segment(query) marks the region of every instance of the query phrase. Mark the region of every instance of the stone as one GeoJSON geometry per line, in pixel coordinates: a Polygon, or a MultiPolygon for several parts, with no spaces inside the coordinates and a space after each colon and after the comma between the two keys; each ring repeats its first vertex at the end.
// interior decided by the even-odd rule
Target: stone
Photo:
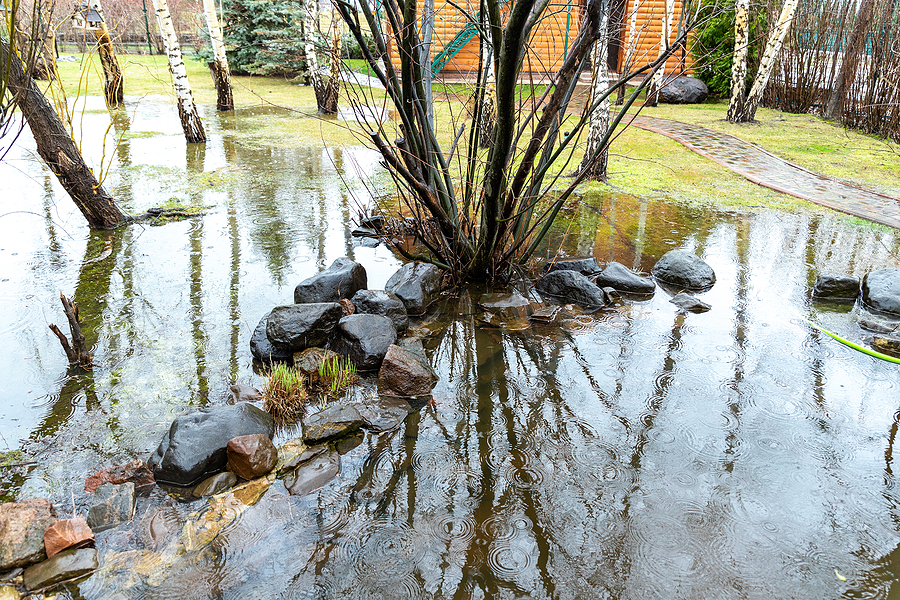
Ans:
{"type": "Polygon", "coordinates": [[[885,335],[877,335],[873,337],[872,344],[878,350],[888,354],[896,355],[900,355],[900,337],[885,335]]]}
{"type": "Polygon", "coordinates": [[[385,289],[395,294],[404,304],[408,315],[421,315],[427,308],[439,295],[442,276],[442,271],[436,266],[425,263],[414,262],[406,264],[391,276],[386,284],[385,289]]]}
{"type": "Polygon", "coordinates": [[[406,349],[397,345],[391,345],[387,351],[378,374],[378,392],[385,395],[407,397],[430,394],[439,378],[424,356],[406,349]]]}
{"type": "Polygon", "coordinates": [[[342,309],[342,317],[350,315],[355,313],[356,311],[354,304],[349,299],[345,298],[338,301],[342,309]]]}
{"type": "Polygon", "coordinates": [[[672,250],[663,255],[650,271],[656,280],[680,290],[702,291],[711,288],[716,280],[714,271],[711,267],[691,251],[685,250],[672,250]]]}
{"type": "Polygon", "coordinates": [[[287,472],[294,469],[301,464],[310,460],[314,457],[328,450],[328,447],[324,444],[307,447],[300,439],[299,444],[302,450],[293,454],[289,457],[282,457],[281,447],[279,450],[279,463],[277,467],[278,475],[282,475],[287,472]]]}
{"type": "Polygon", "coordinates": [[[388,317],[368,314],[356,314],[342,318],[338,324],[335,337],[331,340],[330,347],[337,353],[348,358],[354,363],[358,371],[378,370],[388,349],[396,340],[396,332],[392,321],[388,317]]]}
{"type": "Polygon", "coordinates": [[[199,498],[211,496],[221,493],[231,488],[237,483],[238,479],[237,475],[230,471],[225,471],[211,476],[205,479],[195,487],[192,493],[194,497],[199,498]]]}
{"type": "Polygon", "coordinates": [[[867,273],[863,279],[862,288],[862,299],[867,306],[876,311],[892,315],[900,315],[900,269],[894,268],[886,268],[867,273]]]}
{"type": "Polygon", "coordinates": [[[266,327],[266,334],[269,341],[275,346],[284,350],[290,351],[292,357],[293,353],[311,347],[324,345],[329,339],[342,314],[342,308],[338,302],[327,302],[325,303],[298,304],[276,307],[270,313],[266,327]]]}
{"type": "Polygon", "coordinates": [[[230,439],[243,435],[264,434],[271,438],[274,434],[274,422],[272,416],[250,403],[240,403],[232,406],[210,407],[176,418],[156,450],[147,462],[157,481],[184,486],[189,486],[212,474],[224,470],[227,460],[227,444],[230,439]]]}
{"type": "Polygon", "coordinates": [[[533,311],[529,318],[531,321],[546,324],[551,324],[557,322],[562,310],[559,306],[543,306],[533,311]]]}
{"type": "Polygon", "coordinates": [[[363,418],[363,425],[367,430],[377,433],[393,430],[405,420],[411,410],[410,403],[404,397],[378,396],[353,405],[363,418]]]}
{"type": "Polygon", "coordinates": [[[616,303],[620,303],[622,298],[618,290],[612,287],[607,286],[601,288],[606,295],[609,302],[614,304],[616,303]]]}
{"type": "Polygon", "coordinates": [[[404,349],[417,354],[423,357],[427,356],[426,355],[422,340],[419,336],[405,336],[397,341],[396,344],[397,345],[404,349]]]}
{"type": "Polygon", "coordinates": [[[408,328],[409,320],[406,308],[402,300],[395,293],[384,290],[360,290],[353,296],[352,301],[357,313],[374,314],[388,317],[392,321],[397,332],[402,333],[408,328]]]}
{"type": "Polygon", "coordinates": [[[575,271],[590,278],[600,273],[602,270],[595,257],[587,257],[589,258],[564,260],[555,261],[547,264],[544,269],[544,274],[560,270],[568,270],[575,271]]]}
{"type": "Polygon", "coordinates": [[[10,585],[4,585],[0,587],[0,600],[20,600],[20,595],[14,586],[10,585]]]}
{"type": "Polygon", "coordinates": [[[334,444],[334,450],[340,455],[345,455],[361,445],[364,440],[364,436],[360,431],[356,434],[346,436],[338,440],[334,444]]]}
{"type": "Polygon", "coordinates": [[[259,402],[263,400],[261,392],[254,387],[243,383],[238,382],[233,384],[229,387],[228,404],[236,404],[242,402],[259,402]]]}
{"type": "Polygon", "coordinates": [[[557,270],[548,273],[538,281],[535,287],[540,293],[554,297],[564,301],[576,304],[586,308],[601,307],[606,305],[608,301],[604,292],[584,275],[576,271],[570,270],[557,270]]]}
{"type": "Polygon", "coordinates": [[[276,363],[290,364],[293,353],[288,350],[284,350],[275,346],[269,341],[266,331],[268,320],[271,312],[264,315],[253,332],[250,343],[251,353],[255,359],[265,365],[269,365],[276,363]]]}
{"type": "Polygon", "coordinates": [[[363,423],[361,415],[355,408],[349,405],[332,405],[321,411],[305,417],[302,422],[304,443],[311,445],[333,438],[350,434],[360,429],[363,423]]]}
{"type": "Polygon", "coordinates": [[[101,484],[94,493],[94,498],[87,517],[87,524],[96,533],[111,529],[131,520],[134,516],[135,504],[135,487],[133,483],[128,482],[119,485],[111,484],[101,484]]]}
{"type": "Polygon", "coordinates": [[[144,461],[136,459],[125,464],[102,470],[97,473],[86,478],[84,486],[85,491],[89,493],[94,493],[97,488],[103,483],[120,484],[131,481],[137,489],[146,489],[155,485],[155,480],[152,473],[144,461]]]}
{"type": "Polygon", "coordinates": [[[321,487],[340,473],[340,455],[335,451],[326,451],[301,464],[287,475],[283,484],[291,495],[301,496],[308,494],[321,487]]]}
{"type": "Polygon", "coordinates": [[[884,323],[868,319],[861,319],[857,324],[863,329],[875,333],[892,333],[896,331],[900,328],[900,324],[892,324],[884,323]]]}
{"type": "Polygon", "coordinates": [[[684,311],[688,311],[696,313],[702,313],[710,310],[711,306],[692,295],[684,292],[681,292],[670,299],[670,302],[674,304],[684,311]]]}
{"type": "Polygon", "coordinates": [[[360,219],[359,226],[371,229],[378,232],[384,232],[385,217],[378,215],[372,215],[360,219]]]}
{"type": "Polygon", "coordinates": [[[66,550],[43,562],[25,569],[23,579],[25,588],[30,591],[45,588],[61,582],[84,576],[98,569],[99,565],[97,550],[92,548],[66,550]]]}
{"type": "Polygon", "coordinates": [[[306,376],[311,384],[318,382],[319,378],[319,365],[326,361],[330,361],[341,356],[332,350],[317,347],[313,347],[294,354],[294,368],[306,376]]]}
{"type": "Polygon", "coordinates": [[[23,567],[45,559],[44,531],[57,520],[57,514],[50,501],[44,498],[32,498],[16,503],[0,503],[0,572],[17,567],[23,567]]]}
{"type": "Polygon", "coordinates": [[[633,294],[650,295],[654,293],[656,287],[653,280],[645,277],[641,277],[623,265],[617,262],[610,262],[594,280],[595,284],[602,288],[607,287],[611,287],[618,291],[633,294]]]}
{"type": "Polygon", "coordinates": [[[263,476],[271,471],[275,466],[278,454],[277,450],[269,437],[264,434],[252,434],[233,438],[228,441],[226,449],[227,455],[227,469],[243,479],[248,480],[263,476]]]}
{"type": "Polygon", "coordinates": [[[346,257],[339,257],[328,268],[308,278],[297,285],[294,291],[294,300],[295,304],[337,302],[342,299],[351,297],[359,290],[367,288],[367,276],[364,266],[346,257]]]}
{"type": "Polygon", "coordinates": [[[860,290],[860,281],[858,277],[834,274],[823,274],[817,276],[812,295],[813,299],[834,300],[844,300],[855,301],[859,294],[860,290]]]}
{"type": "Polygon", "coordinates": [[[516,293],[488,293],[482,295],[477,304],[485,311],[480,320],[490,326],[512,331],[528,329],[530,325],[528,318],[532,311],[531,302],[520,294],[516,293]]]}
{"type": "Polygon", "coordinates": [[[361,237],[364,238],[379,238],[379,233],[373,229],[366,227],[355,227],[351,232],[351,236],[355,238],[361,237]]]}
{"type": "Polygon", "coordinates": [[[707,85],[702,81],[693,77],[685,76],[680,76],[672,80],[666,80],[660,88],[659,95],[659,102],[670,104],[690,104],[701,103],[705,101],[709,93],[707,85]]]}
{"type": "Polygon", "coordinates": [[[80,517],[57,521],[49,526],[44,533],[44,544],[46,552],[48,558],[66,549],[82,547],[93,545],[95,539],[94,534],[84,518],[80,517]]]}

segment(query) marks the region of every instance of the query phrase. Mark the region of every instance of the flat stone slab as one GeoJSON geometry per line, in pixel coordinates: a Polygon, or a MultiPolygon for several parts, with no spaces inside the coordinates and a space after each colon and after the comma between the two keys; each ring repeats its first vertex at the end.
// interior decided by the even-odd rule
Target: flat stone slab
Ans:
{"type": "Polygon", "coordinates": [[[62,551],[49,559],[25,569],[23,576],[24,586],[30,591],[41,589],[65,581],[86,575],[94,571],[99,567],[99,563],[96,549],[88,548],[86,549],[73,549],[62,551]]]}
{"type": "Polygon", "coordinates": [[[361,428],[363,423],[362,417],[354,407],[349,405],[334,405],[314,414],[308,416],[303,419],[303,430],[304,442],[309,445],[313,445],[328,439],[350,434],[361,428]]]}
{"type": "Polygon", "coordinates": [[[300,496],[308,494],[321,487],[340,474],[340,455],[334,451],[326,451],[301,464],[285,477],[284,484],[290,494],[300,496]]]}
{"type": "Polygon", "coordinates": [[[394,429],[406,419],[411,409],[409,402],[404,398],[389,396],[381,396],[369,399],[365,402],[354,405],[363,419],[365,428],[370,431],[378,433],[394,429]]]}

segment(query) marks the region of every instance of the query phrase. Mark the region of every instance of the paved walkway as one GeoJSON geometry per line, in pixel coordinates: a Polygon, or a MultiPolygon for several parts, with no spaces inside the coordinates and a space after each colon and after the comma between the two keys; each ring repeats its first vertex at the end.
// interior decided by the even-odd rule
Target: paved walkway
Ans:
{"type": "Polygon", "coordinates": [[[733,136],[698,126],[671,120],[639,115],[632,123],[640,128],[670,137],[692,150],[712,160],[760,185],[846,213],[900,229],[900,199],[895,198],[834,180],[807,170],[777,157],[754,145],[733,136]]]}

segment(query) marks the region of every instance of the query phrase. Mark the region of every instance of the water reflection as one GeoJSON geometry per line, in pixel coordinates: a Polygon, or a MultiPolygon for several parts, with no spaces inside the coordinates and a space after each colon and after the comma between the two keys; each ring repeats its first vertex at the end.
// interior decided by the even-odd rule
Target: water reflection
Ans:
{"type": "MultiPolygon", "coordinates": [[[[690,247],[715,268],[719,282],[702,297],[714,307],[709,313],[679,315],[664,293],[590,314],[570,310],[560,323],[511,333],[479,325],[475,289],[445,300],[425,345],[441,377],[433,403],[422,406],[395,431],[369,436],[342,457],[341,477],[306,498],[290,497],[280,483],[226,525],[208,546],[187,548],[175,543],[184,524],[203,515],[205,503],[175,504],[159,490],[140,500],[135,524],[99,535],[104,568],[78,587],[84,598],[106,598],[115,590],[129,598],[640,598],[888,597],[897,572],[898,499],[891,463],[898,424],[897,367],[849,350],[807,329],[797,318],[811,317],[844,336],[858,340],[857,311],[810,303],[808,291],[817,271],[857,274],[894,263],[899,240],[893,232],[861,226],[821,212],[727,211],[621,196],[595,195],[569,213],[543,254],[593,255],[646,271],[673,247],[690,247]]],[[[364,151],[241,143],[248,126],[238,115],[210,116],[210,142],[205,150],[184,147],[180,134],[135,111],[111,176],[137,212],[174,196],[212,207],[203,218],[91,235],[37,162],[25,156],[12,158],[23,175],[0,179],[1,198],[16,197],[38,216],[16,221],[0,251],[0,328],[8,342],[0,383],[7,399],[0,426],[6,445],[23,447],[34,464],[7,477],[6,496],[49,495],[64,516],[74,496],[79,513],[88,505],[82,478],[94,470],[150,453],[172,418],[202,404],[222,404],[229,381],[261,382],[249,363],[249,331],[271,306],[290,302],[294,284],[347,253],[366,265],[371,288],[380,288],[399,263],[384,248],[355,247],[349,234],[357,179],[349,155],[374,169],[376,158],[364,151]],[[45,322],[58,319],[58,291],[73,291],[98,365],[92,374],[71,373],[45,322]],[[161,148],[185,164],[156,169],[161,148]],[[111,255],[87,263],[110,242],[111,255]]]]}

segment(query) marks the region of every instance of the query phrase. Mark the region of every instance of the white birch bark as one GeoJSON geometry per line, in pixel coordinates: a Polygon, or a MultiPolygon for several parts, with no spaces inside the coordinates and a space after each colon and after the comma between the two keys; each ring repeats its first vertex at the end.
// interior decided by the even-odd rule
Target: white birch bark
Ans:
{"type": "MultiPolygon", "coordinates": [[[[636,47],[637,33],[637,19],[639,4],[640,0],[632,0],[632,4],[629,19],[628,37],[625,54],[624,63],[622,69],[623,73],[627,73],[631,70],[634,59],[634,55],[636,47]]],[[[625,87],[624,85],[618,89],[616,104],[621,105],[624,103],[625,87]]]]}
{"type": "MultiPolygon", "coordinates": [[[[662,18],[662,26],[659,49],[658,58],[662,57],[667,50],[670,42],[672,21],[674,17],[674,0],[666,0],[665,5],[665,12],[662,18]]],[[[658,102],[659,92],[662,85],[665,72],[665,62],[652,74],[652,80],[648,90],[647,100],[647,106],[656,106],[658,102]]]]}
{"type": "Polygon", "coordinates": [[[230,70],[227,59],[222,31],[216,11],[215,0],[203,0],[204,11],[214,56],[214,63],[210,65],[217,91],[217,110],[230,110],[234,108],[232,91],[230,79],[230,70]]]}
{"type": "Polygon", "coordinates": [[[754,83],[747,97],[744,108],[736,122],[748,122],[754,120],[756,111],[760,103],[768,81],[774,68],[775,62],[782,49],[784,40],[791,25],[799,3],[799,0],[785,0],[783,7],[776,25],[769,37],[754,83]]]}
{"type": "Polygon", "coordinates": [[[735,42],[734,46],[731,85],[731,97],[727,114],[727,120],[734,123],[743,110],[746,97],[746,82],[749,39],[749,0],[737,0],[735,7],[735,42]]]}
{"type": "Polygon", "coordinates": [[[598,100],[609,88],[609,73],[607,61],[608,49],[608,19],[604,19],[599,37],[594,43],[591,56],[592,64],[592,80],[590,101],[592,107],[586,146],[579,171],[587,171],[589,179],[602,181],[606,181],[607,175],[608,150],[602,147],[604,138],[609,128],[610,116],[610,102],[608,97],[598,104],[598,100]]]}
{"type": "Polygon", "coordinates": [[[307,64],[309,75],[308,83],[318,90],[322,85],[322,78],[319,69],[315,47],[313,41],[314,37],[314,33],[317,29],[318,7],[318,0],[304,0],[304,53],[307,64]]]}
{"type": "Polygon", "coordinates": [[[166,0],[152,0],[157,19],[164,41],[177,100],[179,114],[186,139],[189,143],[206,142],[206,137],[198,111],[193,99],[181,51],[166,0]]]}

